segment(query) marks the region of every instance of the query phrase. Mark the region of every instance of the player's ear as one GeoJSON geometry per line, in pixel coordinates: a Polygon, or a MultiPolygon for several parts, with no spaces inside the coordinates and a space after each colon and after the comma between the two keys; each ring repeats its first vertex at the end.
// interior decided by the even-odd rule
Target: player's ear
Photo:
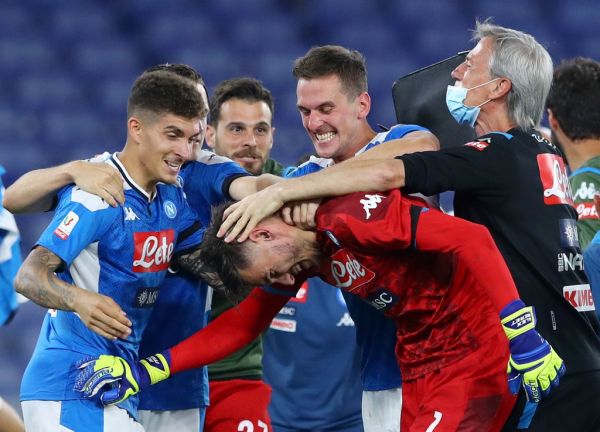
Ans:
{"type": "Polygon", "coordinates": [[[208,124],[205,137],[205,141],[208,147],[212,149],[216,148],[215,147],[215,140],[216,130],[212,125],[208,124]]]}
{"type": "Polygon", "coordinates": [[[133,116],[128,119],[127,127],[128,125],[128,134],[135,139],[138,143],[141,139],[142,125],[142,123],[137,117],[133,116]]]}
{"type": "Polygon", "coordinates": [[[371,105],[371,101],[370,96],[367,92],[363,92],[357,97],[358,109],[358,115],[359,119],[362,119],[367,117],[370,111],[371,105]]]}
{"type": "Polygon", "coordinates": [[[270,241],[274,238],[273,234],[270,230],[260,227],[255,227],[250,233],[248,237],[251,241],[255,242],[270,241]]]}

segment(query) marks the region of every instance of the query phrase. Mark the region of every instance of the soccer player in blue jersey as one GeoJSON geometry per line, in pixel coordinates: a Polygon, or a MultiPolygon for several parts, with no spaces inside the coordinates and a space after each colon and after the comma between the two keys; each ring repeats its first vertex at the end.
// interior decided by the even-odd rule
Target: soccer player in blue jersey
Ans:
{"type": "MultiPolygon", "coordinates": [[[[77,330],[76,334],[79,338],[77,343],[90,348],[79,349],[79,354],[73,354],[69,350],[65,352],[67,367],[63,365],[61,373],[51,373],[50,378],[44,377],[49,387],[55,388],[42,389],[40,385],[34,386],[33,380],[39,380],[39,362],[50,361],[47,356],[42,355],[48,345],[55,343],[54,333],[42,333],[36,352],[24,379],[22,391],[23,406],[32,429],[36,430],[35,421],[39,419],[38,410],[55,412],[66,423],[83,427],[87,430],[102,430],[104,422],[104,429],[110,429],[114,417],[124,421],[123,430],[135,430],[141,426],[130,420],[123,410],[119,410],[104,419],[100,404],[82,403],[88,415],[73,417],[64,413],[72,413],[71,405],[80,403],[78,394],[74,395],[69,392],[72,384],[64,381],[69,379],[77,359],[81,359],[82,354],[92,354],[98,349],[120,349],[130,357],[137,354],[137,347],[141,333],[148,320],[149,313],[157,299],[158,287],[168,267],[168,260],[180,246],[175,244],[174,227],[161,238],[156,237],[162,233],[152,231],[147,237],[134,234],[134,240],[144,241],[136,250],[131,270],[135,276],[136,268],[141,266],[142,279],[151,279],[151,282],[144,281],[144,286],[150,284],[151,286],[140,288],[134,294],[133,309],[128,300],[114,296],[118,300],[125,300],[118,304],[111,301],[109,297],[77,289],[72,285],[68,286],[76,295],[67,290],[63,292],[68,294],[65,299],[55,293],[53,297],[49,297],[44,290],[32,290],[31,283],[44,270],[36,267],[40,267],[39,260],[32,262],[22,270],[21,289],[40,303],[49,307],[77,311],[89,326],[103,336],[108,336],[113,340],[117,337],[126,337],[125,341],[114,341],[115,347],[85,329],[72,313],[53,312],[46,317],[45,326],[54,331],[55,322],[67,321],[77,330]],[[75,306],[65,301],[77,300],[80,296],[104,304],[105,315],[101,315],[99,321],[94,321],[95,317],[89,318],[85,309],[80,312],[82,302],[76,302],[75,306]],[[92,344],[82,342],[87,337],[105,348],[95,348],[92,344]],[[129,318],[133,321],[133,331],[129,337],[126,325],[130,323],[129,318]],[[128,317],[124,316],[121,308],[128,310],[128,317]],[[63,382],[53,386],[54,382],[63,382]],[[49,400],[54,402],[39,402],[49,400]],[[120,321],[119,325],[115,320],[120,321]],[[123,344],[127,349],[122,348],[123,344]]],[[[201,102],[203,109],[198,116],[188,120],[194,127],[194,135],[187,136],[188,131],[176,125],[167,124],[161,131],[159,121],[171,120],[172,114],[155,115],[152,110],[142,109],[143,113],[150,111],[144,123],[131,116],[129,122],[128,145],[121,155],[126,154],[125,161],[120,161],[124,158],[119,155],[113,155],[110,162],[118,169],[125,180],[125,203],[122,207],[111,208],[102,200],[71,186],[59,192],[60,200],[54,222],[43,236],[39,244],[48,248],[38,247],[33,251],[29,261],[42,252],[48,261],[48,268],[61,265],[63,261],[74,258],[69,255],[64,258],[57,253],[53,253],[51,247],[57,249],[63,244],[53,237],[57,236],[60,238],[65,237],[65,242],[70,237],[74,237],[71,231],[75,232],[74,225],[87,227],[87,220],[99,216],[111,217],[117,220],[122,219],[125,227],[140,224],[147,216],[157,218],[160,214],[173,215],[176,222],[189,212],[194,222],[196,216],[187,205],[180,188],[168,188],[177,192],[181,211],[173,200],[163,203],[163,208],[153,208],[159,206],[156,199],[149,201],[146,193],[145,198],[146,204],[141,204],[140,209],[128,204],[127,198],[131,195],[135,198],[147,191],[139,186],[140,182],[136,177],[150,176],[155,181],[174,183],[180,174],[180,166],[190,158],[195,143],[202,135],[202,125],[206,115],[205,105],[201,102]],[[162,144],[161,140],[172,146],[179,145],[178,153],[167,153],[162,159],[165,166],[158,164],[158,157],[147,150],[149,144],[162,144]],[[65,218],[64,214],[73,206],[79,209],[83,204],[85,217],[78,214],[71,209],[65,218]],[[76,195],[76,199],[84,203],[73,204],[69,202],[70,195],[76,195]],[[129,174],[133,169],[127,168],[127,163],[134,166],[135,174],[129,174]],[[62,216],[64,218],[54,232],[50,229],[59,223],[62,216]],[[101,209],[95,211],[87,211],[88,207],[101,209]],[[143,131],[136,135],[136,126],[143,131]],[[132,153],[136,158],[126,157],[132,153]],[[56,247],[52,242],[59,244],[56,247]],[[138,125],[147,126],[143,128],[138,125]]],[[[233,171],[221,168],[216,163],[224,161],[204,152],[205,165],[214,165],[212,169],[205,169],[202,176],[196,175],[199,168],[200,161],[182,170],[180,177],[184,178],[188,172],[191,178],[198,181],[205,196],[215,195],[221,197],[226,183],[228,192],[232,198],[239,197],[256,190],[259,180],[254,178],[250,181],[233,181],[240,177],[249,178],[246,173],[230,161],[230,165],[236,167],[233,171]],[[202,186],[202,181],[207,185],[220,185],[224,187],[218,190],[202,186]]],[[[93,290],[98,286],[103,294],[102,286],[93,278],[87,279],[79,274],[81,270],[76,269],[79,260],[88,255],[83,253],[76,257],[67,272],[59,273],[69,282],[74,282],[93,290]],[[87,286],[91,282],[91,287],[87,286]]],[[[158,76],[177,77],[180,92],[191,92],[186,97],[193,100],[202,99],[194,83],[170,73],[160,72],[152,72],[141,77],[158,76]],[[181,84],[182,79],[185,85],[181,84]]],[[[120,256],[126,259],[130,254],[124,249],[119,253],[110,254],[105,252],[105,247],[96,246],[93,241],[91,249],[101,258],[112,258],[119,264],[128,264],[118,262],[120,256]]],[[[47,198],[55,191],[44,186],[35,189],[37,198],[47,198]]],[[[179,98],[174,100],[169,109],[180,110],[178,102],[185,107],[185,97],[178,94],[179,98]]],[[[111,236],[105,233],[98,244],[104,246],[109,250],[113,246],[110,242],[111,236]]],[[[122,405],[130,414],[135,416],[135,401],[122,405]]],[[[136,86],[130,102],[130,114],[137,114],[134,95],[136,86]]],[[[117,234],[123,229],[111,231],[122,242],[127,243],[127,236],[117,234]]],[[[50,279],[48,283],[50,291],[53,286],[67,289],[63,285],[50,279]]],[[[107,283],[103,279],[107,274],[100,265],[100,282],[107,283]]],[[[112,189],[110,194],[114,199],[119,197],[119,193],[112,189]]],[[[100,230],[104,225],[100,223],[93,223],[95,229],[100,230]]],[[[166,185],[159,184],[156,189],[159,193],[166,185]]],[[[185,240],[183,246],[191,246],[192,240],[185,240]]],[[[199,234],[194,234],[195,243],[200,242],[199,234]]],[[[184,234],[192,234],[195,230],[184,230],[184,234]]],[[[88,232],[88,228],[80,228],[80,232],[88,232]]],[[[193,283],[192,289],[197,290],[196,283],[193,283]]],[[[181,260],[181,265],[186,269],[185,262],[181,260]]],[[[22,203],[27,208],[31,203],[22,203]]],[[[114,288],[119,283],[110,283],[114,288]]],[[[154,186],[146,181],[150,189],[154,186]]],[[[21,185],[32,186],[21,181],[21,185]]],[[[61,327],[62,332],[71,333],[61,327]]],[[[200,427],[196,421],[196,431],[200,427]]],[[[76,246],[71,254],[75,254],[76,246]]],[[[154,96],[160,102],[160,97],[154,96]]],[[[18,194],[17,188],[13,193],[18,194]]],[[[142,93],[146,89],[142,86],[142,93]]],[[[29,197],[26,201],[36,197],[29,197]]]]}
{"type": "MultiPolygon", "coordinates": [[[[366,64],[361,53],[338,46],[314,47],[295,61],[293,73],[297,80],[297,104],[303,125],[314,145],[317,155],[291,173],[290,178],[314,172],[356,156],[368,158],[390,158],[406,152],[438,149],[439,142],[428,130],[416,125],[396,125],[386,132],[376,133],[366,120],[372,103],[368,92],[366,64]]],[[[401,380],[394,352],[396,327],[392,322],[384,318],[370,306],[352,296],[344,295],[351,316],[356,324],[357,342],[361,351],[361,369],[363,384],[363,423],[366,431],[398,431],[401,399],[401,380]]]]}

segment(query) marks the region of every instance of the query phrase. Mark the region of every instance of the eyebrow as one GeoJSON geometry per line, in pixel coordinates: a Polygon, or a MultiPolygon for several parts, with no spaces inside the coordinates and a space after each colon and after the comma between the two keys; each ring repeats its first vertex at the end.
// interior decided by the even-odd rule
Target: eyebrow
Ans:
{"type": "MultiPolygon", "coordinates": [[[[332,101],[326,101],[317,106],[316,109],[318,110],[324,107],[334,107],[335,105],[336,104],[332,101]]],[[[297,108],[299,109],[303,109],[309,111],[310,111],[310,109],[299,104],[297,104],[297,108]]]]}

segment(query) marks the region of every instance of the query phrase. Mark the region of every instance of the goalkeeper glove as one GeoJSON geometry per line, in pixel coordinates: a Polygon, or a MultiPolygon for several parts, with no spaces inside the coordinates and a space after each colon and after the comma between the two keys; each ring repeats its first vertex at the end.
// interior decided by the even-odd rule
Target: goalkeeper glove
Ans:
{"type": "Polygon", "coordinates": [[[505,307],[500,314],[502,326],[509,341],[510,356],[507,370],[509,388],[513,394],[517,394],[521,385],[525,389],[528,402],[539,402],[541,398],[548,396],[551,390],[558,386],[560,377],[565,374],[566,369],[563,361],[543,337],[535,330],[536,318],[533,307],[528,307],[520,300],[516,300],[505,307]]]}
{"type": "Polygon", "coordinates": [[[103,405],[110,405],[122,402],[142,389],[166,379],[170,376],[170,354],[166,351],[146,358],[136,363],[131,363],[120,357],[109,355],[102,355],[97,358],[82,360],[78,365],[80,371],[76,379],[75,390],[82,392],[85,397],[91,398],[101,391],[100,399],[103,405]]]}

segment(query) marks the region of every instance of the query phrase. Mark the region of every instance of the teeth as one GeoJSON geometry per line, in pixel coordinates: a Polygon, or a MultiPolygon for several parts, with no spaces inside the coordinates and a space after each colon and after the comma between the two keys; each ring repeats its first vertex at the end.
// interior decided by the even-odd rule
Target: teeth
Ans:
{"type": "Polygon", "coordinates": [[[180,165],[180,164],[167,161],[166,160],[167,165],[168,165],[174,168],[178,168],[180,165]]]}
{"type": "Polygon", "coordinates": [[[328,141],[333,138],[336,134],[335,132],[328,132],[324,134],[315,134],[318,141],[322,142],[324,141],[328,141]]]}

